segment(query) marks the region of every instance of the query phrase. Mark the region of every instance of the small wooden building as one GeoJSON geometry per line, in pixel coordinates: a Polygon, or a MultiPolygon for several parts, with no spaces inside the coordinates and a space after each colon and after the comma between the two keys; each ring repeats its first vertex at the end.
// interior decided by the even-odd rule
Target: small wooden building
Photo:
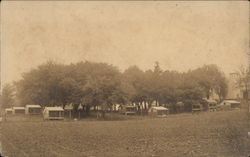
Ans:
{"type": "Polygon", "coordinates": [[[63,120],[64,118],[64,109],[61,107],[45,107],[43,112],[43,116],[44,120],[63,120]]]}
{"type": "Polygon", "coordinates": [[[192,106],[192,113],[198,113],[202,111],[203,111],[203,107],[202,104],[198,103],[194,104],[192,106]]]}
{"type": "Polygon", "coordinates": [[[169,112],[168,108],[161,106],[154,106],[150,108],[148,114],[151,116],[160,117],[164,117],[168,115],[169,113],[169,112]]]}
{"type": "Polygon", "coordinates": [[[240,108],[241,105],[239,101],[233,100],[225,100],[224,103],[228,104],[228,106],[229,104],[232,109],[236,108],[240,108]]]}
{"type": "Polygon", "coordinates": [[[12,113],[16,115],[17,114],[25,114],[25,107],[14,107],[12,108],[13,112],[12,113]]]}
{"type": "Polygon", "coordinates": [[[8,115],[14,114],[13,113],[13,109],[11,108],[6,108],[5,110],[5,114],[8,115]]]}
{"type": "Polygon", "coordinates": [[[240,108],[241,105],[240,102],[239,102],[235,100],[225,100],[221,102],[219,106],[218,105],[219,110],[228,110],[233,109],[240,108]]]}
{"type": "Polygon", "coordinates": [[[32,115],[38,115],[42,113],[42,107],[39,105],[26,105],[25,108],[25,114],[32,115]]]}
{"type": "Polygon", "coordinates": [[[208,106],[208,110],[211,111],[216,111],[217,109],[217,102],[214,100],[209,100],[208,98],[207,102],[208,106]]]}
{"type": "Polygon", "coordinates": [[[137,110],[136,107],[137,106],[127,105],[123,105],[125,106],[120,106],[120,113],[126,115],[135,115],[137,110]]]}

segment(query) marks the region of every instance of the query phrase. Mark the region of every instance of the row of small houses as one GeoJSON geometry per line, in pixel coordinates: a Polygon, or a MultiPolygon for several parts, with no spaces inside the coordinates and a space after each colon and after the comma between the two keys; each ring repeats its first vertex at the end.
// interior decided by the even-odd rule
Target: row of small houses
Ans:
{"type": "MultiPolygon", "coordinates": [[[[72,116],[73,106],[71,103],[70,105],[66,105],[64,108],[60,107],[47,107],[43,108],[39,105],[27,105],[24,107],[14,107],[5,109],[5,113],[6,115],[15,114],[13,115],[19,114],[34,115],[38,115],[43,114],[43,117],[45,120],[50,119],[64,119],[65,114],[66,115],[71,118],[72,116]]],[[[213,100],[205,100],[207,101],[208,111],[227,110],[229,109],[240,108],[240,102],[233,100],[226,100],[222,101],[219,105],[217,102],[213,100]]],[[[169,114],[169,108],[166,106],[152,106],[152,107],[148,109],[147,114],[153,116],[164,117],[169,114]]],[[[119,108],[119,112],[122,114],[127,115],[134,115],[138,113],[138,110],[136,106],[132,105],[128,105],[122,106],[120,104],[119,108]]],[[[192,111],[193,113],[198,112],[205,111],[204,106],[200,104],[193,104],[192,107],[192,111]]],[[[179,106],[183,106],[184,105],[182,102],[178,102],[179,106]]],[[[84,107],[81,105],[79,105],[78,109],[82,109],[84,107]]]]}
{"type": "MultiPolygon", "coordinates": [[[[55,119],[59,120],[60,119],[64,119],[65,114],[66,115],[71,118],[73,107],[72,105],[66,105],[64,109],[61,107],[45,107],[44,109],[39,105],[27,105],[24,107],[18,107],[6,108],[5,111],[5,115],[38,115],[43,114],[44,121],[45,120],[51,120],[55,119]]],[[[165,116],[170,113],[169,112],[167,108],[160,106],[154,106],[149,109],[149,114],[153,116],[165,116]]],[[[126,115],[135,115],[137,110],[135,106],[129,105],[127,105],[119,109],[120,113],[126,115]]],[[[78,107],[81,108],[81,107],[82,106],[78,107]]]]}
{"type": "Polygon", "coordinates": [[[24,107],[18,107],[6,108],[5,111],[5,115],[35,115],[39,115],[43,114],[44,119],[64,119],[64,113],[68,110],[61,107],[45,107],[44,109],[39,105],[27,105],[24,107]]]}

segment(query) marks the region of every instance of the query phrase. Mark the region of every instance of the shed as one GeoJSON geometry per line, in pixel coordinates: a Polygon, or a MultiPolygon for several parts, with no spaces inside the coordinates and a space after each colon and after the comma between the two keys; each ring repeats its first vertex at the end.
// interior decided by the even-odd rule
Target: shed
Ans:
{"type": "Polygon", "coordinates": [[[215,100],[209,99],[205,99],[205,100],[207,104],[208,110],[211,111],[216,111],[217,107],[217,102],[215,100]]]}
{"type": "Polygon", "coordinates": [[[159,117],[164,117],[169,114],[169,112],[168,108],[161,106],[154,106],[150,108],[149,111],[149,115],[159,117]]]}
{"type": "Polygon", "coordinates": [[[128,115],[135,115],[136,113],[136,106],[128,105],[124,105],[126,106],[121,106],[120,112],[123,114],[128,115]]]}
{"type": "Polygon", "coordinates": [[[14,107],[12,108],[13,112],[11,113],[16,114],[25,114],[25,107],[14,107]]]}
{"type": "Polygon", "coordinates": [[[198,113],[202,111],[203,111],[203,107],[202,104],[198,103],[194,104],[192,106],[192,113],[198,113]]]}
{"type": "Polygon", "coordinates": [[[240,108],[241,105],[240,102],[239,102],[235,100],[225,100],[221,102],[219,106],[221,110],[225,110],[230,109],[240,108]]]}
{"type": "Polygon", "coordinates": [[[13,114],[13,109],[11,108],[6,108],[5,110],[5,114],[8,115],[13,114]]]}
{"type": "Polygon", "coordinates": [[[26,105],[25,108],[25,114],[33,115],[37,115],[41,114],[42,109],[40,105],[26,105]]]}
{"type": "Polygon", "coordinates": [[[63,120],[64,118],[64,109],[61,107],[45,107],[43,113],[43,118],[46,120],[63,120]]]}

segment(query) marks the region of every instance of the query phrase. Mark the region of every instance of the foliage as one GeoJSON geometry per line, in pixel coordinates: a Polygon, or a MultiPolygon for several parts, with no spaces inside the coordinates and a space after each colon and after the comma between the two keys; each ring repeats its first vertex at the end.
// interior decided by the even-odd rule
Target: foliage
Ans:
{"type": "Polygon", "coordinates": [[[250,87],[250,72],[248,68],[241,66],[235,74],[236,74],[236,87],[237,87],[242,90],[244,94],[244,97],[247,101],[248,99],[248,98],[250,87]]]}
{"type": "Polygon", "coordinates": [[[212,91],[216,93],[222,98],[225,97],[227,90],[227,84],[224,74],[214,65],[207,65],[188,72],[182,73],[176,71],[162,70],[158,62],[156,62],[153,70],[143,71],[136,66],[131,66],[123,72],[121,72],[115,67],[105,63],[83,62],[67,65],[57,64],[52,62],[48,62],[45,64],[41,65],[37,68],[23,74],[23,79],[19,81],[15,84],[17,88],[17,95],[22,104],[33,103],[45,106],[65,105],[71,103],[75,104],[75,109],[79,104],[83,104],[87,105],[86,112],[91,107],[101,106],[102,110],[105,111],[112,107],[112,105],[119,104],[126,104],[133,103],[139,106],[146,102],[150,106],[154,100],[157,105],[171,104],[175,104],[180,101],[185,102],[197,101],[210,96],[212,91]]]}
{"type": "Polygon", "coordinates": [[[2,108],[8,108],[13,106],[14,100],[14,96],[15,92],[14,94],[15,91],[13,86],[9,84],[7,84],[3,87],[2,92],[0,98],[1,109],[2,108]]]}

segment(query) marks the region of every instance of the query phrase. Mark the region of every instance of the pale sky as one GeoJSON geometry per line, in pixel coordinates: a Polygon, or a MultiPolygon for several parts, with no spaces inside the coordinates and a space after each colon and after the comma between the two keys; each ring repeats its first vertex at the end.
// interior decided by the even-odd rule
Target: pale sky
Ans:
{"type": "Polygon", "coordinates": [[[249,2],[222,1],[218,2],[199,1],[189,2],[138,1],[116,2],[112,1],[100,2],[96,1],[90,2],[70,1],[3,1],[1,4],[1,77],[2,83],[9,83],[20,79],[23,72],[26,72],[49,60],[67,64],[86,60],[98,62],[106,62],[117,66],[121,71],[132,65],[136,65],[144,70],[152,68],[155,61],[159,61],[160,65],[164,70],[168,69],[170,70],[185,71],[196,68],[205,64],[217,64],[225,73],[229,73],[235,70],[241,65],[247,65],[247,52],[249,52],[249,2]]]}

